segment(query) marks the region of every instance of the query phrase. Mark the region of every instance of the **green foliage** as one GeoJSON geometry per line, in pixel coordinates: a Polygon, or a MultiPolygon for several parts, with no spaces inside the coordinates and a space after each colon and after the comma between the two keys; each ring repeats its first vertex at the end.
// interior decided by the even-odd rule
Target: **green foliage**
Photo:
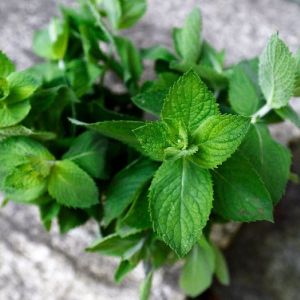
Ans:
{"type": "Polygon", "coordinates": [[[295,62],[288,48],[282,40],[281,41],[276,33],[270,39],[267,46],[263,52],[260,58],[259,75],[259,79],[262,90],[268,105],[273,108],[279,108],[287,105],[294,92],[295,72],[295,62]]]}
{"type": "Polygon", "coordinates": [[[130,204],[138,198],[143,189],[143,188],[152,177],[154,173],[157,168],[157,165],[151,161],[146,159],[140,159],[135,161],[124,169],[119,172],[112,180],[110,185],[108,188],[104,208],[104,223],[107,225],[114,219],[120,216],[123,212],[128,206],[130,204]]]}
{"type": "Polygon", "coordinates": [[[59,203],[69,207],[80,208],[86,208],[98,203],[99,199],[97,198],[99,197],[97,188],[92,178],[73,162],[69,160],[65,160],[61,161],[54,162],[49,180],[48,190],[50,195],[59,203]]]}
{"type": "Polygon", "coordinates": [[[147,4],[145,0],[137,0],[133,1],[127,0],[115,0],[117,1],[104,0],[102,3],[104,9],[112,25],[116,29],[123,29],[128,28],[134,25],[144,14],[146,12],[147,4]]]}
{"type": "Polygon", "coordinates": [[[222,252],[210,241],[211,229],[218,220],[248,222],[263,220],[273,221],[273,209],[283,195],[290,174],[291,156],[289,150],[275,141],[268,131],[268,123],[288,120],[300,128],[300,118],[289,103],[291,97],[300,95],[300,51],[294,57],[277,33],[272,36],[261,56],[224,67],[225,52],[217,50],[203,39],[201,13],[197,8],[189,14],[181,28],[173,29],[174,49],[167,49],[163,44],[141,49],[128,37],[120,34],[120,29],[130,28],[145,14],[146,0],[82,0],[76,8],[61,7],[61,16],[53,19],[48,27],[36,33],[33,44],[33,51],[45,61],[19,73],[10,59],[0,50],[0,187],[7,200],[38,206],[42,223],[48,231],[56,219],[62,234],[93,219],[99,227],[98,239],[88,247],[88,251],[121,258],[115,274],[117,283],[142,262],[146,274],[140,290],[140,299],[150,299],[152,279],[156,270],[165,265],[183,259],[184,263],[179,282],[184,292],[193,297],[202,293],[211,285],[214,276],[223,284],[229,284],[229,272],[222,252]],[[144,81],[144,66],[154,66],[152,80],[144,81]]]}
{"type": "Polygon", "coordinates": [[[154,228],[158,235],[180,256],[184,256],[191,248],[195,243],[201,234],[201,229],[206,225],[212,206],[213,197],[212,182],[208,171],[199,167],[186,159],[179,159],[175,161],[165,161],[156,174],[150,188],[150,210],[154,228]]]}
{"type": "Polygon", "coordinates": [[[194,9],[189,15],[186,20],[183,28],[175,28],[173,32],[174,44],[177,53],[180,57],[184,63],[196,63],[199,59],[201,51],[202,41],[201,33],[202,27],[202,20],[200,11],[198,9],[194,9]]]}

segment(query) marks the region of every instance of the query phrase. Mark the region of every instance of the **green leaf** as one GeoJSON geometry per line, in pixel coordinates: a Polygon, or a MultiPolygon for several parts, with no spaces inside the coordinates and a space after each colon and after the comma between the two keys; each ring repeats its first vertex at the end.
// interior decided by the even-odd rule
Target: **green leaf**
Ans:
{"type": "Polygon", "coordinates": [[[159,116],[161,112],[163,106],[164,100],[166,97],[170,88],[179,77],[178,74],[173,73],[169,72],[163,72],[158,75],[158,78],[154,81],[145,83],[140,93],[133,97],[132,100],[139,108],[154,115],[159,116]]]}
{"type": "Polygon", "coordinates": [[[55,134],[50,132],[34,131],[26,127],[19,125],[15,125],[17,126],[13,126],[2,128],[0,128],[0,141],[6,138],[14,136],[29,136],[35,138],[39,140],[51,140],[55,138],[56,136],[55,134]]]}
{"type": "Polygon", "coordinates": [[[135,129],[144,125],[146,123],[139,121],[107,121],[94,123],[90,123],[90,124],[71,119],[70,120],[73,124],[87,127],[89,129],[94,130],[98,132],[107,137],[115,139],[121,142],[133,147],[140,151],[142,151],[141,147],[133,131],[135,129]]]}
{"type": "Polygon", "coordinates": [[[54,159],[51,153],[43,146],[37,142],[27,137],[10,137],[0,142],[0,162],[1,166],[0,171],[0,182],[9,174],[11,173],[16,166],[28,163],[33,161],[33,168],[36,163],[35,158],[39,161],[50,161],[54,159]]]}
{"type": "Polygon", "coordinates": [[[106,12],[110,21],[115,29],[123,29],[128,28],[132,26],[143,16],[146,11],[147,4],[145,0],[137,0],[133,1],[129,0],[117,0],[113,1],[109,0],[104,0],[101,4],[106,12]]]}
{"type": "Polygon", "coordinates": [[[252,79],[245,70],[244,64],[239,64],[234,67],[232,71],[233,72],[229,80],[229,100],[230,104],[234,111],[241,115],[246,116],[250,116],[254,114],[258,110],[262,103],[261,96],[254,83],[252,79]]]}
{"type": "Polygon", "coordinates": [[[7,78],[1,78],[0,76],[0,101],[6,99],[8,96],[10,91],[9,90],[9,85],[7,80],[5,79],[7,78]]]}
{"type": "Polygon", "coordinates": [[[202,122],[193,135],[193,142],[198,146],[198,150],[192,159],[203,168],[214,168],[219,165],[231,156],[236,150],[241,143],[248,130],[250,124],[249,119],[235,115],[221,115],[217,116],[213,116],[202,122]]]}
{"type": "Polygon", "coordinates": [[[91,177],[74,163],[72,161],[65,160],[61,161],[57,161],[52,168],[51,175],[50,175],[48,188],[49,194],[61,204],[69,207],[80,208],[86,208],[98,203],[98,191],[96,186],[94,182],[91,177]]]}
{"type": "Polygon", "coordinates": [[[214,208],[219,215],[228,220],[248,222],[263,220],[273,221],[273,205],[271,197],[265,185],[257,172],[246,158],[238,151],[220,167],[214,171],[214,178],[213,176],[215,196],[214,208]]]}
{"type": "Polygon", "coordinates": [[[184,27],[180,29],[175,27],[173,34],[174,44],[176,50],[178,54],[184,61],[192,64],[197,62],[199,59],[201,51],[202,41],[201,33],[202,29],[202,21],[201,14],[199,9],[194,9],[188,16],[185,21],[184,27]]]}
{"type": "Polygon", "coordinates": [[[100,238],[94,241],[86,250],[90,252],[98,252],[103,255],[120,257],[125,260],[131,258],[135,254],[142,248],[144,244],[144,240],[140,234],[132,235],[122,238],[116,234],[112,234],[104,238],[100,238]]]}
{"type": "Polygon", "coordinates": [[[292,94],[296,97],[300,97],[300,50],[298,50],[295,56],[295,66],[296,64],[295,71],[295,85],[294,94],[292,94]]]}
{"type": "Polygon", "coordinates": [[[33,44],[33,49],[36,54],[41,57],[53,60],[59,60],[63,59],[66,52],[68,46],[69,34],[69,29],[67,21],[62,21],[54,17],[51,22],[48,27],[48,28],[37,31],[34,37],[33,44]]]}
{"type": "Polygon", "coordinates": [[[29,202],[38,198],[44,194],[47,190],[47,177],[49,176],[51,167],[48,163],[39,159],[30,159],[30,161],[19,165],[14,168],[5,178],[3,184],[3,190],[7,198],[9,198],[17,202],[29,202]]]}
{"type": "Polygon", "coordinates": [[[206,290],[212,283],[213,274],[215,265],[214,260],[214,254],[213,249],[207,242],[202,247],[198,244],[195,245],[187,257],[180,277],[180,286],[188,296],[194,297],[200,294],[206,290]]]}
{"type": "Polygon", "coordinates": [[[169,145],[168,139],[169,139],[167,127],[163,122],[156,121],[158,122],[151,122],[145,123],[145,125],[138,128],[133,131],[139,141],[144,151],[151,159],[159,161],[163,160],[165,155],[164,151],[169,145]]]}
{"type": "Polygon", "coordinates": [[[225,285],[229,285],[230,281],[230,277],[228,268],[226,260],[219,248],[214,245],[212,245],[215,255],[215,273],[217,278],[221,284],[225,285]]]}
{"type": "Polygon", "coordinates": [[[106,157],[108,144],[106,139],[96,132],[87,131],[79,136],[75,139],[67,153],[64,154],[63,158],[66,159],[71,160],[81,167],[85,171],[91,176],[99,179],[103,179],[107,178],[106,165],[106,157]]]}
{"type": "Polygon", "coordinates": [[[287,105],[287,106],[277,109],[275,109],[276,114],[277,114],[282,118],[291,122],[296,126],[299,128],[300,128],[300,117],[297,113],[291,106],[287,105]]]}
{"type": "Polygon", "coordinates": [[[58,222],[61,235],[62,234],[64,234],[73,229],[86,223],[89,218],[88,214],[82,210],[69,208],[67,207],[61,207],[61,208],[58,215],[58,222]]]}
{"type": "Polygon", "coordinates": [[[278,202],[284,193],[285,187],[289,177],[291,161],[291,155],[288,149],[273,140],[265,124],[256,123],[252,125],[240,148],[244,156],[248,158],[250,162],[262,179],[269,192],[274,203],[278,202]]]}
{"type": "Polygon", "coordinates": [[[167,243],[180,257],[184,256],[192,247],[199,238],[202,230],[206,224],[211,211],[213,198],[212,183],[208,170],[202,169],[192,162],[186,159],[180,159],[175,161],[164,161],[162,165],[156,173],[150,187],[150,212],[153,225],[155,231],[161,239],[167,243]]]}
{"type": "Polygon", "coordinates": [[[189,71],[179,78],[179,79],[170,90],[165,100],[162,112],[162,119],[168,124],[175,128],[182,126],[192,133],[199,125],[199,123],[206,119],[207,117],[218,114],[218,107],[212,94],[194,71],[189,71]]]}
{"type": "Polygon", "coordinates": [[[146,186],[139,196],[132,204],[130,208],[126,214],[119,222],[117,231],[120,236],[125,236],[132,232],[137,232],[146,229],[151,228],[152,226],[148,209],[149,208],[148,197],[147,198],[148,190],[148,186],[146,186]]]}
{"type": "Polygon", "coordinates": [[[146,276],[143,282],[140,287],[140,295],[139,299],[142,300],[149,300],[151,292],[152,282],[153,275],[153,271],[150,271],[146,276]]]}
{"type": "Polygon", "coordinates": [[[135,83],[139,80],[143,70],[143,68],[140,55],[138,51],[135,47],[133,43],[129,40],[123,37],[115,37],[115,42],[120,59],[121,64],[123,69],[123,77],[125,82],[130,82],[128,81],[133,80],[135,83]]]}
{"type": "Polygon", "coordinates": [[[225,52],[224,50],[220,51],[218,51],[214,48],[206,41],[204,41],[202,47],[201,57],[199,63],[199,65],[201,65],[209,67],[221,74],[223,71],[224,64],[225,58],[225,52]]]}
{"type": "Polygon", "coordinates": [[[9,104],[11,103],[6,103],[5,101],[1,101],[0,104],[0,128],[11,126],[12,126],[22,121],[28,114],[31,108],[29,101],[25,101],[9,104]]]}
{"type": "Polygon", "coordinates": [[[10,103],[14,102],[18,102],[24,100],[28,98],[38,89],[41,84],[41,79],[36,76],[34,76],[32,72],[28,71],[23,71],[21,72],[15,72],[10,74],[7,79],[8,81],[10,92],[8,99],[6,100],[10,102],[10,103]]]}
{"type": "Polygon", "coordinates": [[[145,111],[146,112],[153,114],[157,116],[159,115],[163,106],[163,102],[168,92],[167,88],[163,90],[151,90],[140,93],[132,98],[133,103],[138,107],[145,111]]]}
{"type": "Polygon", "coordinates": [[[119,22],[118,27],[119,29],[123,29],[128,28],[134,25],[145,13],[147,8],[147,4],[146,0],[133,0],[135,1],[129,0],[119,0],[120,2],[122,12],[122,16],[119,22]]]}
{"type": "Polygon", "coordinates": [[[114,219],[120,216],[128,206],[131,203],[137,199],[140,195],[145,185],[149,182],[157,168],[157,164],[147,159],[142,158],[135,161],[122,170],[115,176],[111,182],[106,194],[106,199],[104,207],[104,223],[107,225],[114,219]]]}
{"type": "Polygon", "coordinates": [[[61,206],[57,203],[52,201],[52,202],[40,205],[39,204],[40,217],[44,227],[47,231],[50,231],[52,222],[53,219],[57,217],[61,208],[61,206]]]}
{"type": "Polygon", "coordinates": [[[11,73],[15,71],[15,66],[11,60],[1,51],[0,52],[0,77],[5,78],[11,73]]]}
{"type": "Polygon", "coordinates": [[[90,91],[94,83],[98,78],[102,72],[100,68],[87,62],[82,59],[75,59],[66,65],[68,79],[77,97],[81,97],[82,96],[90,91]]]}
{"type": "Polygon", "coordinates": [[[169,62],[176,60],[175,56],[167,49],[161,46],[153,46],[153,47],[142,49],[142,53],[141,54],[143,59],[147,59],[156,61],[157,60],[161,60],[169,62]]]}
{"type": "Polygon", "coordinates": [[[54,158],[45,147],[36,142],[24,137],[11,137],[1,142],[0,154],[1,154],[2,163],[0,175],[1,187],[7,197],[18,202],[28,202],[37,199],[45,193],[47,189],[47,180],[51,170],[51,162],[54,158]]]}
{"type": "Polygon", "coordinates": [[[113,27],[113,28],[118,29],[119,23],[122,16],[122,10],[120,0],[110,1],[112,0],[104,0],[101,2],[102,8],[106,13],[109,20],[113,27]]]}
{"type": "Polygon", "coordinates": [[[124,260],[122,261],[121,261],[115,273],[114,278],[117,283],[121,283],[126,275],[134,269],[137,265],[137,263],[132,263],[132,262],[128,260],[124,260]]]}
{"type": "Polygon", "coordinates": [[[295,79],[295,61],[287,46],[285,45],[283,41],[279,39],[278,34],[274,34],[270,39],[260,58],[259,73],[259,80],[261,88],[267,102],[267,105],[272,108],[279,108],[287,105],[289,99],[293,96],[295,79]]]}

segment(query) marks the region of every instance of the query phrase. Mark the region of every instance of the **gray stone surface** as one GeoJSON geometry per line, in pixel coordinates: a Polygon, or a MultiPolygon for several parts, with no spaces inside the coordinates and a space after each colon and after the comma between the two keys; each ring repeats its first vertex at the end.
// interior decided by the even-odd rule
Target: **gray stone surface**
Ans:
{"type": "MultiPolygon", "coordinates": [[[[55,299],[73,300],[82,299],[87,300],[106,299],[138,299],[137,287],[142,277],[142,268],[135,271],[123,285],[118,287],[113,282],[113,269],[116,265],[116,261],[98,256],[84,253],[83,249],[95,236],[94,224],[90,224],[83,228],[75,230],[66,236],[60,237],[55,229],[51,234],[45,233],[39,224],[37,212],[34,208],[10,204],[0,211],[0,300],[50,300],[55,299]]],[[[295,3],[282,0],[184,0],[149,0],[149,10],[141,24],[130,32],[140,47],[150,46],[154,43],[162,43],[171,47],[171,27],[182,23],[183,19],[193,6],[201,6],[204,23],[204,36],[219,49],[225,48],[227,52],[227,63],[231,63],[243,58],[255,56],[261,51],[270,35],[277,30],[294,51],[300,46],[300,6],[295,3]]],[[[0,7],[0,48],[13,58],[20,68],[30,66],[34,58],[30,51],[33,29],[46,25],[51,16],[56,12],[55,5],[59,1],[51,0],[0,0],[0,7]]],[[[298,234],[295,239],[290,239],[291,246],[289,251],[271,243],[272,239],[265,236],[264,240],[269,246],[278,247],[278,257],[287,263],[276,266],[277,270],[269,269],[266,279],[278,284],[274,275],[278,269],[285,274],[299,269],[297,263],[291,261],[299,241],[298,234]]],[[[183,299],[181,294],[175,287],[175,279],[167,274],[160,273],[156,276],[153,300],[170,300],[183,299]]],[[[292,126],[273,128],[274,134],[284,142],[291,137],[299,136],[299,131],[292,126]]],[[[252,240],[248,240],[249,244],[243,243],[251,254],[252,240]]],[[[243,283],[234,285],[242,293],[243,283]]],[[[226,299],[240,299],[240,293],[226,299]]],[[[266,299],[297,299],[297,295],[291,298],[282,298],[278,297],[266,299]]],[[[260,232],[253,227],[253,232],[260,232]]],[[[265,299],[253,297],[248,299],[265,299]]],[[[259,224],[251,226],[265,226],[259,224]]],[[[283,234],[277,238],[284,238],[283,234]]],[[[71,0],[63,1],[73,3],[71,0]]],[[[282,295],[280,290],[277,295],[282,295]]]]}

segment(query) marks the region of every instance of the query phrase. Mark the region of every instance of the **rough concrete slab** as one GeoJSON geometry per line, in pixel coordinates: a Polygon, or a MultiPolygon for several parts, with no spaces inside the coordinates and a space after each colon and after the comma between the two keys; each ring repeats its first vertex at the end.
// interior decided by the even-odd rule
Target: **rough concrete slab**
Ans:
{"type": "MultiPolygon", "coordinates": [[[[0,212],[0,299],[9,300],[50,300],[55,299],[73,300],[82,299],[87,300],[106,299],[138,299],[137,288],[142,276],[142,269],[135,271],[123,285],[118,288],[113,282],[113,269],[116,265],[116,261],[98,256],[84,253],[83,248],[96,236],[92,224],[80,229],[75,230],[67,236],[60,237],[55,229],[51,234],[44,232],[39,223],[37,213],[34,208],[10,204],[0,212]]],[[[257,55],[264,46],[269,36],[277,30],[294,51],[300,46],[300,6],[295,3],[282,0],[171,0],[167,1],[157,0],[149,0],[149,10],[143,21],[133,30],[129,31],[140,46],[146,47],[159,42],[171,47],[171,27],[181,25],[186,14],[195,6],[200,6],[203,12],[204,36],[219,49],[227,49],[227,63],[235,62],[242,58],[247,58],[257,55]]],[[[15,60],[20,68],[30,66],[34,58],[30,50],[33,30],[47,24],[51,16],[57,12],[55,8],[57,0],[12,0],[6,1],[0,0],[0,48],[15,60]]],[[[171,300],[182,299],[182,295],[176,288],[174,277],[161,273],[156,276],[153,300],[171,300]]],[[[292,126],[282,127],[273,129],[276,135],[280,132],[281,141],[285,141],[292,136],[299,136],[299,131],[292,126]]],[[[62,2],[74,3],[66,0],[62,2]]]]}

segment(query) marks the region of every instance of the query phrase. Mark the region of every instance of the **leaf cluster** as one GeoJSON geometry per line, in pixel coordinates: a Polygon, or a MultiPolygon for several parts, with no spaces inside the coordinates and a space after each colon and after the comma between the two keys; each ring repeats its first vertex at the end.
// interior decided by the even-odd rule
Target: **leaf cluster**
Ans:
{"type": "Polygon", "coordinates": [[[206,290],[211,284],[214,275],[223,285],[230,282],[225,260],[220,251],[210,240],[211,227],[214,223],[231,221],[250,222],[262,220],[273,221],[273,209],[283,195],[290,173],[291,156],[289,150],[273,139],[268,129],[269,124],[287,119],[300,127],[300,118],[289,104],[290,98],[300,96],[300,54],[293,55],[276,33],[271,37],[260,57],[245,60],[230,66],[225,66],[225,52],[214,49],[202,36],[202,17],[199,9],[192,10],[182,27],[173,29],[174,50],[160,45],[141,50],[120,31],[134,25],[146,13],[146,0],[81,0],[76,8],[61,7],[61,17],[53,19],[47,27],[37,32],[33,42],[33,51],[45,61],[22,71],[16,71],[13,62],[0,51],[0,187],[7,200],[38,206],[43,226],[49,231],[54,220],[58,222],[62,234],[91,220],[98,224],[99,236],[86,250],[121,258],[114,277],[118,283],[141,262],[145,267],[145,280],[141,287],[141,299],[148,299],[155,270],[183,258],[184,262],[179,284],[188,295],[195,296],[206,290]],[[144,64],[152,60],[156,77],[149,81],[143,81],[144,64]],[[122,89],[116,89],[113,82],[118,82],[122,89]]]}

